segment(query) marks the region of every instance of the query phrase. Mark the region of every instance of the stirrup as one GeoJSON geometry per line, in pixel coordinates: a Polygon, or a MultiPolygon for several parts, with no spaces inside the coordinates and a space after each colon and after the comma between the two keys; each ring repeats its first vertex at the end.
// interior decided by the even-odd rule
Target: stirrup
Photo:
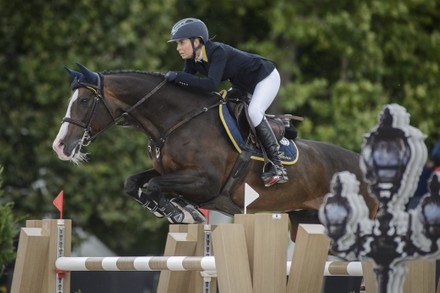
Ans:
{"type": "Polygon", "coordinates": [[[265,188],[266,187],[269,187],[278,183],[280,179],[279,176],[275,175],[273,175],[263,174],[261,177],[264,183],[265,188]]]}
{"type": "Polygon", "coordinates": [[[275,166],[277,174],[279,175],[279,181],[276,183],[280,184],[285,183],[289,180],[288,179],[287,171],[284,166],[275,166]]]}
{"type": "Polygon", "coordinates": [[[264,171],[261,177],[264,183],[265,187],[269,187],[275,184],[280,184],[284,183],[288,181],[287,172],[284,166],[280,166],[276,165],[271,162],[270,161],[271,166],[269,170],[267,171],[262,170],[264,171]]]}
{"type": "Polygon", "coordinates": [[[266,168],[267,164],[265,164],[263,168],[263,172],[261,176],[262,181],[263,179],[264,185],[265,187],[269,187],[277,183],[280,179],[278,172],[276,170],[276,166],[270,161],[267,163],[271,165],[270,166],[268,170],[266,172],[266,168]]]}

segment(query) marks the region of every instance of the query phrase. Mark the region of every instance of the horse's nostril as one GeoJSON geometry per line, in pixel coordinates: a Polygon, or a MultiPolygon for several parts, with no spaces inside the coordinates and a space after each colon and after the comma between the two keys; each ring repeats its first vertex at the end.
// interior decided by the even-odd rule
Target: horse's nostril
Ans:
{"type": "Polygon", "coordinates": [[[57,152],[63,149],[64,147],[64,143],[61,141],[59,141],[53,144],[53,149],[57,152]]]}

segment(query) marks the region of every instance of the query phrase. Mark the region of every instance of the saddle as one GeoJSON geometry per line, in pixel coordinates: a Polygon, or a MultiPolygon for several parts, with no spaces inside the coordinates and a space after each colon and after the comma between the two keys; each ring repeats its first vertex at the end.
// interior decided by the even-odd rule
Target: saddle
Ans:
{"type": "MultiPolygon", "coordinates": [[[[204,208],[209,209],[215,209],[230,215],[241,213],[241,209],[230,197],[232,193],[239,184],[243,183],[245,176],[249,170],[251,160],[254,150],[258,148],[259,142],[254,129],[251,125],[247,112],[249,101],[247,94],[239,89],[233,89],[226,92],[222,92],[218,94],[226,101],[226,106],[232,119],[236,119],[238,131],[245,142],[246,147],[240,149],[239,154],[226,182],[220,191],[219,195],[208,201],[203,204],[204,208]]],[[[290,122],[290,120],[303,121],[302,117],[287,114],[285,115],[266,115],[266,118],[269,122],[275,134],[278,141],[285,141],[292,140],[292,143],[288,143],[288,147],[295,145],[293,141],[297,136],[297,130],[290,122]]],[[[294,146],[294,154],[292,153],[291,161],[287,164],[294,164],[298,157],[298,149],[294,146]]],[[[266,157],[265,151],[262,155],[266,157]]]]}
{"type": "MultiPolygon", "coordinates": [[[[247,112],[247,110],[250,100],[245,92],[238,89],[231,89],[226,94],[225,99],[227,102],[227,106],[230,112],[234,117],[237,122],[238,128],[243,138],[250,138],[254,144],[259,140],[255,138],[255,131],[251,125],[247,112]]],[[[293,140],[297,138],[297,129],[290,122],[290,120],[302,121],[303,117],[295,116],[290,114],[276,115],[266,115],[265,116],[269,123],[278,141],[279,141],[284,137],[293,140]]]]}

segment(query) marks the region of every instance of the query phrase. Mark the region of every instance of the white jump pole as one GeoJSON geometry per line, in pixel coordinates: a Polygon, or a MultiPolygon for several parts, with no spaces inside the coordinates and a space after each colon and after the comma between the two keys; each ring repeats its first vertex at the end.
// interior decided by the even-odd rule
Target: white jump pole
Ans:
{"type": "Polygon", "coordinates": [[[183,256],[173,256],[169,257],[163,256],[146,256],[144,257],[61,257],[56,260],[56,265],[57,269],[65,271],[159,271],[163,270],[176,271],[216,271],[214,256],[201,257],[183,256]]]}
{"type": "MultiPolygon", "coordinates": [[[[61,257],[56,260],[56,268],[65,271],[159,271],[163,270],[176,271],[200,271],[215,272],[216,268],[214,256],[199,257],[185,256],[147,256],[143,257],[61,257]]],[[[363,275],[361,262],[327,261],[324,270],[324,276],[361,276],[363,275]]],[[[290,272],[291,261],[286,261],[287,272],[290,272]]]]}

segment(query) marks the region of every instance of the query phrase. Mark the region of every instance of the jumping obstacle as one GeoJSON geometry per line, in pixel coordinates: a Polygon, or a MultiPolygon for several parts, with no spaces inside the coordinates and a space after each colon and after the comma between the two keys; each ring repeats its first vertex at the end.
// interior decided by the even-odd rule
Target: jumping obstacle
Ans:
{"type": "Polygon", "coordinates": [[[175,271],[202,271],[215,272],[216,270],[214,256],[198,257],[175,256],[173,257],[61,257],[56,260],[56,265],[57,269],[65,271],[160,271],[164,270],[175,271]]]}
{"type": "MultiPolygon", "coordinates": [[[[27,221],[27,225],[21,231],[11,293],[47,292],[70,293],[70,271],[161,271],[157,292],[216,292],[218,287],[219,292],[320,292],[324,276],[357,276],[364,275],[367,293],[375,292],[374,276],[371,263],[365,262],[327,262],[327,255],[329,240],[324,233],[322,225],[300,225],[292,261],[287,261],[287,238],[288,220],[286,214],[257,214],[253,215],[235,215],[235,224],[207,225],[170,225],[164,256],[116,257],[70,257],[71,243],[71,220],[55,220],[27,221]]],[[[429,292],[433,292],[429,284],[434,283],[434,262],[418,261],[411,264],[404,292],[429,292]]]]}
{"type": "MultiPolygon", "coordinates": [[[[173,256],[169,257],[159,256],[148,256],[146,257],[61,257],[56,260],[56,268],[65,271],[157,271],[167,270],[170,271],[201,271],[216,274],[215,258],[212,256],[199,257],[193,256],[173,256]]],[[[326,261],[324,269],[323,276],[363,276],[362,271],[362,263],[357,261],[352,262],[336,261],[326,261]]],[[[292,261],[287,261],[287,272],[290,272],[291,265],[292,261]]]]}

